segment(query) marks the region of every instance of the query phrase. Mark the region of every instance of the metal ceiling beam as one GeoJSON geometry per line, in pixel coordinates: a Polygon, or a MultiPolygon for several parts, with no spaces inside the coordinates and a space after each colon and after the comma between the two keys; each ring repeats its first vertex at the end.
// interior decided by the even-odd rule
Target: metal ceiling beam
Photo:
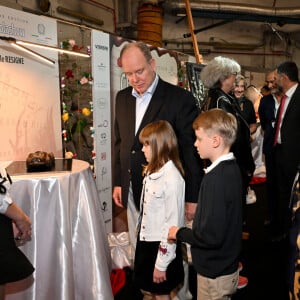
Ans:
{"type": "MultiPolygon", "coordinates": [[[[193,17],[197,17],[215,19],[230,19],[246,21],[277,23],[288,24],[300,24],[300,7],[288,7],[280,8],[259,6],[255,6],[248,4],[243,5],[234,3],[214,2],[202,1],[190,2],[193,17]]],[[[185,7],[183,1],[178,1],[166,0],[163,5],[165,9],[173,14],[177,15],[185,13],[185,7]]]]}
{"type": "Polygon", "coordinates": [[[230,12],[232,13],[226,12],[227,13],[221,12],[223,13],[211,11],[209,12],[205,11],[201,11],[194,9],[192,9],[192,16],[196,18],[196,17],[214,19],[232,20],[247,21],[261,22],[276,23],[284,25],[285,24],[300,24],[300,18],[293,18],[280,16],[258,15],[238,13],[230,12]]]}
{"type": "MultiPolygon", "coordinates": [[[[193,30],[194,34],[196,34],[200,32],[202,32],[206,30],[214,28],[228,23],[234,21],[232,20],[225,20],[208,26],[202,27],[203,28],[193,30]]],[[[191,35],[191,33],[186,33],[188,34],[183,34],[183,37],[186,38],[190,37],[191,35]]]]}

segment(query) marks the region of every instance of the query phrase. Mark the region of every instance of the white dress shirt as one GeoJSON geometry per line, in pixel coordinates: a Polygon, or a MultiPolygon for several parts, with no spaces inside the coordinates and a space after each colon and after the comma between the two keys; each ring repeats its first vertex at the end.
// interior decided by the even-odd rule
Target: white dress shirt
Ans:
{"type": "Polygon", "coordinates": [[[132,90],[132,94],[136,99],[136,115],[135,130],[135,134],[138,130],[144,115],[151,100],[153,94],[155,90],[158,83],[158,77],[157,73],[155,79],[153,82],[144,94],[140,95],[135,89],[132,90]]]}

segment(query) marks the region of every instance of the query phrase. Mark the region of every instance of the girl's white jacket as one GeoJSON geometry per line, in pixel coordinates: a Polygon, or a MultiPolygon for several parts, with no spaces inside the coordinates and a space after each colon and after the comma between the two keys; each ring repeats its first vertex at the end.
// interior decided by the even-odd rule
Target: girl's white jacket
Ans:
{"type": "Polygon", "coordinates": [[[158,172],[145,176],[143,183],[143,189],[141,197],[140,215],[138,225],[138,229],[140,225],[139,239],[142,241],[160,241],[155,267],[161,271],[165,271],[170,262],[176,257],[176,243],[168,243],[167,239],[170,226],[176,226],[180,227],[184,226],[185,182],[179,171],[170,159],[158,172]]]}

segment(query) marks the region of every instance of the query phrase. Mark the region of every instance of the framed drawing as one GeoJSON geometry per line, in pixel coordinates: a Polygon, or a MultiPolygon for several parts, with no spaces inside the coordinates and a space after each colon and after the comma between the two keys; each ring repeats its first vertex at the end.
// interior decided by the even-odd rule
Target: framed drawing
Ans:
{"type": "Polygon", "coordinates": [[[200,79],[200,74],[202,70],[205,66],[204,64],[200,64],[188,62],[186,62],[186,66],[188,82],[189,82],[190,89],[192,93],[196,99],[197,103],[197,106],[201,109],[203,101],[205,100],[207,94],[207,90],[204,86],[200,79]]]}

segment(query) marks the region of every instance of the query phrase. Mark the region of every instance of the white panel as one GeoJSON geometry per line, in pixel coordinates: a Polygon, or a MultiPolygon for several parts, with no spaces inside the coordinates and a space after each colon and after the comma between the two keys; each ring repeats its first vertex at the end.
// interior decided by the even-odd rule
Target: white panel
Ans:
{"type": "MultiPolygon", "coordinates": [[[[4,41],[0,41],[0,123],[2,142],[1,141],[0,160],[24,160],[30,152],[41,150],[54,153],[56,157],[62,157],[61,121],[60,98],[57,55],[54,51],[35,49],[33,50],[55,61],[55,65],[49,65],[32,56],[14,48],[4,41]]],[[[0,6],[0,36],[16,38],[17,39],[55,46],[57,43],[57,31],[56,21],[52,19],[38,16],[12,9],[0,6]]]]}
{"type": "Polygon", "coordinates": [[[96,182],[107,231],[108,232],[112,232],[112,195],[111,162],[111,114],[110,91],[110,65],[109,42],[109,35],[105,33],[94,30],[93,29],[91,38],[92,42],[92,74],[94,79],[93,90],[93,113],[95,134],[94,139],[95,149],[96,153],[95,166],[96,182]]]}

